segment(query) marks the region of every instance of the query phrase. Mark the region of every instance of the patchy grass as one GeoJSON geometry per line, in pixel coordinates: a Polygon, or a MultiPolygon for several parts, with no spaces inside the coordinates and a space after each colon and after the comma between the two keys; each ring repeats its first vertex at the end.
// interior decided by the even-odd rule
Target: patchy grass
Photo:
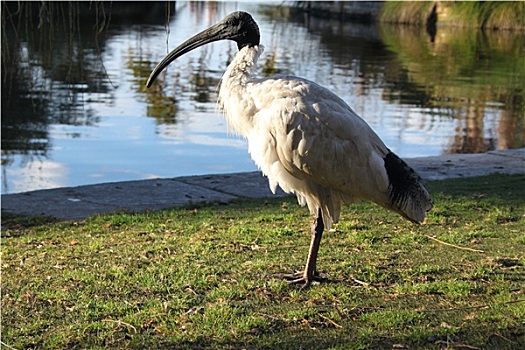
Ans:
{"type": "Polygon", "coordinates": [[[271,274],[303,268],[308,248],[310,219],[306,209],[298,207],[293,199],[242,201],[227,205],[215,205],[133,214],[124,213],[96,216],[80,222],[48,222],[38,219],[8,218],[2,241],[2,342],[16,349],[136,349],[242,349],[276,348],[315,349],[522,349],[525,344],[525,176],[490,176],[480,178],[434,182],[428,184],[437,202],[424,225],[416,226],[374,205],[362,203],[346,208],[335,231],[325,234],[317,267],[328,276],[328,281],[304,291],[273,278],[271,274]]]}

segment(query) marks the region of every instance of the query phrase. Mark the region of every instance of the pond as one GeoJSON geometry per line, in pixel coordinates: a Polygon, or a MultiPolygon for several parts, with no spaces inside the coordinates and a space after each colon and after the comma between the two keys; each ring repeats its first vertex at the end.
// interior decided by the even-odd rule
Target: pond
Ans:
{"type": "Polygon", "coordinates": [[[259,61],[258,75],[292,74],[312,80],[334,91],[368,122],[390,148],[405,158],[457,153],[476,153],[490,150],[524,147],[525,75],[525,40],[524,34],[439,28],[433,38],[420,28],[345,22],[294,14],[283,7],[252,3],[176,2],[167,7],[165,3],[56,3],[43,9],[25,8],[26,3],[2,3],[2,193],[14,193],[40,189],[118,181],[257,170],[248,153],[246,141],[230,133],[216,103],[219,80],[237,50],[232,42],[217,42],[194,51],[176,60],[149,90],[144,84],[156,63],[181,42],[236,10],[250,11],[259,24],[264,53],[259,61]]]}

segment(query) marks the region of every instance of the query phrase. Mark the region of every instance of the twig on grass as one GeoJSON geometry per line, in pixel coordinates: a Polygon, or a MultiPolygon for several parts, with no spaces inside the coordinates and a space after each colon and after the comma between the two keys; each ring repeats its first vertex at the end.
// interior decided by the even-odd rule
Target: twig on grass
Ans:
{"type": "Polygon", "coordinates": [[[354,282],[363,286],[366,287],[370,286],[370,284],[366,282],[359,280],[355,278],[353,278],[353,280],[354,282]]]}
{"type": "Polygon", "coordinates": [[[517,299],[519,300],[508,301],[506,302],[496,303],[492,305],[487,304],[475,306],[460,307],[441,309],[425,309],[415,310],[416,312],[423,313],[449,312],[454,311],[461,311],[479,309],[485,309],[497,306],[512,304],[525,302],[525,299],[517,299]]]}
{"type": "Polygon", "coordinates": [[[104,319],[101,321],[109,322],[113,322],[118,324],[118,326],[124,325],[125,326],[130,328],[134,331],[135,335],[137,332],[137,328],[132,325],[123,321],[120,320],[104,319]]]}
{"type": "Polygon", "coordinates": [[[12,347],[5,343],[1,341],[0,342],[0,346],[1,344],[0,348],[3,347],[4,347],[10,350],[17,350],[13,347],[12,347]]]}
{"type": "Polygon", "coordinates": [[[517,344],[516,342],[498,333],[494,333],[494,335],[499,337],[505,340],[506,341],[511,342],[509,343],[517,344]]]}
{"type": "Polygon", "coordinates": [[[338,324],[334,321],[320,313],[319,312],[319,316],[325,320],[332,324],[336,327],[338,328],[342,328],[344,327],[338,324]]]}
{"type": "Polygon", "coordinates": [[[481,348],[473,346],[466,344],[456,342],[446,341],[440,341],[442,340],[434,342],[437,344],[446,344],[447,348],[448,348],[449,345],[451,345],[455,347],[469,349],[476,350],[480,350],[481,348]]]}
{"type": "Polygon", "coordinates": [[[425,235],[426,237],[439,243],[444,245],[453,247],[458,249],[476,252],[483,253],[484,253],[484,251],[466,247],[463,247],[449,243],[442,241],[436,238],[429,235],[425,235]]]}

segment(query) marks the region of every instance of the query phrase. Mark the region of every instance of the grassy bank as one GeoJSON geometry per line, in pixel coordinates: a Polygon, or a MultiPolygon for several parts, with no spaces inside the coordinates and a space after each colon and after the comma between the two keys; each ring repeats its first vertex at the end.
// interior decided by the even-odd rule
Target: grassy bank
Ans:
{"type": "Polygon", "coordinates": [[[398,23],[402,24],[421,25],[426,25],[429,18],[434,9],[435,3],[431,1],[385,1],[380,11],[378,19],[381,22],[398,23]]]}
{"type": "Polygon", "coordinates": [[[260,200],[135,214],[124,213],[98,216],[79,222],[48,223],[40,219],[3,218],[2,261],[2,341],[16,349],[81,348],[108,349],[203,349],[317,348],[372,349],[522,349],[525,344],[525,201],[525,176],[491,176],[480,178],[434,182],[428,184],[437,202],[424,225],[416,226],[376,206],[364,202],[345,209],[341,222],[334,231],[326,234],[322,243],[318,268],[328,276],[328,281],[304,291],[273,278],[271,274],[302,268],[308,248],[310,219],[306,209],[298,207],[293,199],[260,200]]]}
{"type": "Polygon", "coordinates": [[[525,30],[525,3],[518,1],[469,1],[437,2],[427,1],[423,2],[401,1],[386,1],[381,9],[379,16],[379,20],[385,22],[412,24],[426,24],[430,20],[432,21],[437,20],[437,26],[449,26],[470,27],[488,29],[515,30],[525,30]]]}
{"type": "Polygon", "coordinates": [[[479,1],[467,2],[459,1],[449,5],[447,23],[449,25],[455,25],[469,27],[474,27],[488,29],[498,29],[509,30],[513,29],[520,30],[525,30],[525,3],[518,1],[479,1]]]}

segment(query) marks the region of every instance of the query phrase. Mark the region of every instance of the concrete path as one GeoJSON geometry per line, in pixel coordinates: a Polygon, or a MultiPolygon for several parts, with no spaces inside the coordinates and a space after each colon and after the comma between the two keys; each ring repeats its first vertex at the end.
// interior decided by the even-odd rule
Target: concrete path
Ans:
{"type": "MultiPolygon", "coordinates": [[[[80,220],[95,214],[111,212],[121,210],[137,212],[170,208],[193,203],[212,202],[227,202],[236,198],[261,198],[274,196],[269,189],[267,180],[258,172],[218,175],[195,176],[161,179],[131,181],[33,191],[24,193],[1,195],[1,213],[50,216],[63,220],[80,220]]],[[[483,154],[465,154],[405,159],[425,180],[435,180],[486,175],[495,173],[514,174],[525,174],[525,149],[496,151],[483,154]]],[[[277,196],[284,196],[284,192],[278,191],[277,196]]]]}

